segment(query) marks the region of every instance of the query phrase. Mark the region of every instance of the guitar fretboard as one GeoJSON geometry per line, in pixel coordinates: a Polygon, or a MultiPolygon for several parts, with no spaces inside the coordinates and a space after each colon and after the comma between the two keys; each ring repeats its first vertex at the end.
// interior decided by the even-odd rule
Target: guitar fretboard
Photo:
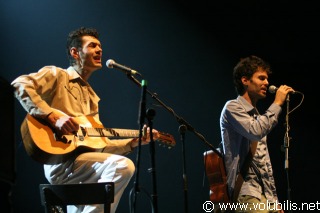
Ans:
{"type": "Polygon", "coordinates": [[[139,131],[137,130],[127,130],[108,128],[85,128],[85,130],[89,137],[107,137],[126,138],[131,138],[138,137],[139,131]]]}

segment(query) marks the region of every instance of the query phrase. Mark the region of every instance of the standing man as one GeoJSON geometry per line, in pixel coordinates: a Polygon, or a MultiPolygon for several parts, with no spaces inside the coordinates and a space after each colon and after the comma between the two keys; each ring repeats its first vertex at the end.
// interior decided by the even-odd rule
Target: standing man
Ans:
{"type": "MultiPolygon", "coordinates": [[[[102,68],[101,60],[102,58],[102,47],[98,36],[98,32],[94,29],[82,27],[71,32],[68,36],[66,50],[69,58],[70,66],[66,69],[55,66],[46,66],[42,68],[37,72],[17,77],[11,84],[15,89],[15,96],[27,112],[36,119],[46,122],[58,135],[74,135],[78,132],[79,126],[78,118],[85,116],[92,116],[95,122],[100,123],[98,103],[100,99],[89,84],[88,80],[92,73],[97,70],[102,68]]],[[[114,202],[111,206],[111,213],[115,212],[124,190],[128,184],[135,171],[134,163],[123,155],[132,151],[132,149],[138,145],[138,138],[112,140],[106,139],[106,147],[100,152],[88,152],[72,156],[62,163],[50,164],[44,164],[44,174],[48,181],[53,184],[78,183],[109,182],[115,182],[115,193],[114,202]]],[[[68,212],[103,212],[103,205],[87,205],[85,206],[68,206],[68,212]]],[[[143,138],[142,144],[148,143],[150,139],[143,138]]],[[[154,139],[156,140],[158,136],[155,129],[154,139]]]]}
{"type": "Polygon", "coordinates": [[[264,113],[260,114],[257,108],[257,102],[261,99],[265,98],[269,84],[268,77],[271,72],[270,65],[257,56],[250,56],[240,60],[234,69],[233,75],[233,79],[238,98],[227,101],[221,113],[220,122],[221,133],[227,177],[228,189],[230,196],[235,203],[248,205],[245,209],[237,209],[236,212],[248,213],[259,212],[268,213],[283,212],[280,207],[277,195],[274,177],[268,149],[267,136],[276,125],[278,121],[281,111],[281,107],[285,102],[286,98],[289,93],[295,91],[290,87],[282,84],[277,90],[274,101],[264,113]],[[257,209],[257,207],[265,206],[265,209],[257,209]]]}

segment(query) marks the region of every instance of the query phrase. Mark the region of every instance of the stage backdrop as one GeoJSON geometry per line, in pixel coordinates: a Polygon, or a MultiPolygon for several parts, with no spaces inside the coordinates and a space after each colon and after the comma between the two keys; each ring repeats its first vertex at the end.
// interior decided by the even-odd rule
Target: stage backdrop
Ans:
{"type": "MultiPolygon", "coordinates": [[[[316,106],[318,91],[319,31],[317,27],[319,18],[318,7],[306,2],[293,3],[256,1],[242,2],[205,1],[157,0],[152,1],[138,0],[134,1],[124,0],[110,1],[102,0],[86,1],[82,0],[58,1],[36,0],[12,0],[0,2],[1,77],[10,82],[20,75],[38,71],[42,66],[49,65],[68,67],[68,62],[65,52],[66,37],[69,31],[82,26],[98,28],[103,50],[103,68],[92,75],[89,82],[100,97],[100,117],[106,127],[129,128],[138,129],[139,105],[141,98],[141,88],[128,79],[123,72],[105,67],[105,63],[109,58],[139,71],[148,83],[147,88],[153,96],[148,95],[146,108],[153,108],[156,112],[153,122],[156,129],[173,135],[178,145],[171,149],[156,146],[156,183],[151,179],[149,146],[142,147],[139,183],[144,192],[139,194],[136,212],[151,212],[151,204],[149,198],[155,183],[157,188],[159,212],[185,212],[184,207],[188,207],[189,212],[203,212],[202,205],[209,197],[209,189],[203,165],[203,152],[209,149],[204,140],[216,147],[220,141],[219,119],[221,110],[225,102],[236,97],[232,82],[232,74],[233,68],[240,58],[253,54],[262,57],[271,64],[274,73],[269,80],[270,84],[277,85],[286,84],[304,93],[305,97],[302,105],[289,114],[290,138],[289,176],[292,202],[315,202],[317,198],[309,196],[312,191],[319,192],[317,159],[319,146],[318,129],[316,123],[319,117],[316,106]],[[178,130],[182,119],[189,123],[195,131],[187,131],[185,139],[185,153],[182,152],[182,141],[178,130]],[[185,159],[187,182],[187,201],[184,200],[183,169],[185,159]],[[159,98],[165,105],[160,104],[154,97],[159,98]]],[[[15,175],[11,201],[15,213],[29,212],[38,213],[45,211],[40,203],[39,184],[48,182],[44,177],[42,165],[32,160],[25,152],[20,135],[20,126],[26,114],[22,107],[14,100],[14,112],[15,116],[7,122],[8,128],[14,122],[14,142],[7,129],[2,135],[2,155],[9,154],[9,160],[4,163],[10,168],[9,180],[15,175]],[[16,147],[14,160],[11,158],[12,148],[16,147]],[[11,170],[16,163],[16,173],[12,177],[11,170]]],[[[268,137],[270,150],[280,201],[286,201],[288,188],[284,166],[284,154],[281,150],[284,141],[286,108],[284,106],[278,126],[268,137]]],[[[129,213],[129,195],[133,185],[133,178],[121,199],[117,213],[129,213]]],[[[258,107],[262,113],[273,101],[274,94],[270,94],[258,107]]],[[[301,102],[301,95],[292,95],[290,101],[291,110],[301,102]]],[[[2,98],[1,108],[2,116],[6,118],[9,114],[5,107],[8,98],[2,98]]],[[[127,156],[135,162],[138,154],[134,152],[127,156]]],[[[9,90],[5,97],[12,97],[9,90]]]]}

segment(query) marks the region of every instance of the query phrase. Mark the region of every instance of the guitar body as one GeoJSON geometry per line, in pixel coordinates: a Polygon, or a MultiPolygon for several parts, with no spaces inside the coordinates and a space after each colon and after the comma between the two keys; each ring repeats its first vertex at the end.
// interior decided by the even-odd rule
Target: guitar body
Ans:
{"type": "MultiPolygon", "coordinates": [[[[65,135],[58,139],[55,134],[51,128],[45,124],[41,122],[32,116],[28,114],[24,120],[21,126],[21,133],[25,149],[29,156],[31,156],[35,160],[47,164],[54,164],[62,162],[76,154],[87,151],[97,151],[103,149],[107,144],[107,137],[92,137],[84,136],[84,140],[81,141],[80,138],[74,135],[65,135]]],[[[80,118],[76,118],[79,123],[85,126],[100,127],[97,123],[90,123],[94,120],[90,118],[91,122],[85,116],[80,118]]]]}
{"type": "MultiPolygon", "coordinates": [[[[30,115],[28,113],[22,124],[20,129],[25,149],[28,155],[35,160],[41,163],[48,164],[55,164],[63,162],[72,157],[81,153],[91,151],[100,151],[107,146],[110,140],[108,139],[117,138],[135,138],[139,136],[139,130],[131,130],[104,128],[101,123],[95,121],[94,117],[89,116],[73,117],[81,125],[76,135],[65,135],[59,136],[55,134],[51,127],[30,115]]],[[[170,147],[175,146],[175,141],[172,135],[165,133],[159,132],[158,141],[163,142],[170,147]]]]}
{"type": "Polygon", "coordinates": [[[230,202],[229,195],[228,197],[227,181],[226,172],[223,159],[215,152],[211,150],[204,152],[204,160],[206,172],[209,184],[210,184],[210,201],[214,203],[226,203],[230,202]]]}

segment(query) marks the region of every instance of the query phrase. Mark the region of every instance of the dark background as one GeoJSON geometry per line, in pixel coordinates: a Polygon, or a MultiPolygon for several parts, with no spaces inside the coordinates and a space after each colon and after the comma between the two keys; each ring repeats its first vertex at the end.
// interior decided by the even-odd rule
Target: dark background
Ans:
{"type": "MultiPolygon", "coordinates": [[[[319,139],[317,122],[319,118],[316,106],[318,97],[319,25],[319,7],[308,1],[294,3],[290,1],[227,1],[155,0],[151,1],[137,0],[98,0],[86,1],[80,0],[58,1],[30,0],[12,0],[0,2],[1,76],[8,84],[19,75],[34,72],[46,65],[69,66],[65,51],[66,35],[72,30],[81,26],[98,28],[103,49],[103,60],[113,59],[117,62],[131,67],[139,71],[148,83],[148,90],[158,94],[159,99],[185,120],[211,144],[216,147],[220,141],[219,116],[225,102],[236,97],[232,82],[232,69],[240,58],[253,54],[261,57],[271,64],[273,72],[269,80],[270,84],[277,85],[286,84],[303,93],[305,97],[300,107],[289,114],[290,135],[289,162],[289,176],[291,191],[291,203],[317,202],[319,172],[318,157],[319,139]]],[[[38,187],[40,183],[46,183],[41,165],[28,157],[21,142],[20,125],[26,113],[17,101],[11,102],[12,95],[10,89],[1,89],[1,108],[4,119],[1,125],[2,135],[7,135],[1,140],[2,152],[6,154],[1,159],[1,173],[2,205],[16,213],[25,212],[43,212],[38,187]],[[5,193],[11,189],[8,203],[5,193]]],[[[148,96],[147,107],[155,109],[154,128],[173,135],[178,145],[171,149],[156,146],[156,170],[159,212],[184,212],[183,169],[182,144],[178,130],[180,125],[175,116],[163,107],[159,107],[157,101],[148,96]]],[[[106,127],[114,127],[126,129],[138,129],[139,104],[141,97],[140,88],[129,80],[123,72],[105,67],[93,74],[89,81],[100,97],[100,117],[106,127]]],[[[202,205],[208,198],[208,185],[204,171],[203,152],[210,148],[193,132],[187,131],[185,141],[185,149],[189,212],[204,212],[202,205]]],[[[284,153],[280,151],[284,140],[286,107],[284,107],[278,126],[268,135],[269,147],[275,175],[279,198],[281,202],[288,199],[286,174],[284,168],[284,153]]],[[[142,147],[139,184],[151,194],[153,185],[151,176],[147,171],[150,165],[149,147],[142,147]]],[[[139,193],[137,212],[151,212],[151,206],[147,194],[139,193]]],[[[117,213],[129,212],[129,193],[133,186],[132,180],[122,198],[117,213]]],[[[290,111],[300,103],[302,95],[291,95],[289,105],[290,111]]],[[[261,113],[271,104],[274,95],[269,93],[267,99],[259,103],[261,113]]],[[[138,153],[134,152],[128,155],[134,162],[138,153]]]]}

